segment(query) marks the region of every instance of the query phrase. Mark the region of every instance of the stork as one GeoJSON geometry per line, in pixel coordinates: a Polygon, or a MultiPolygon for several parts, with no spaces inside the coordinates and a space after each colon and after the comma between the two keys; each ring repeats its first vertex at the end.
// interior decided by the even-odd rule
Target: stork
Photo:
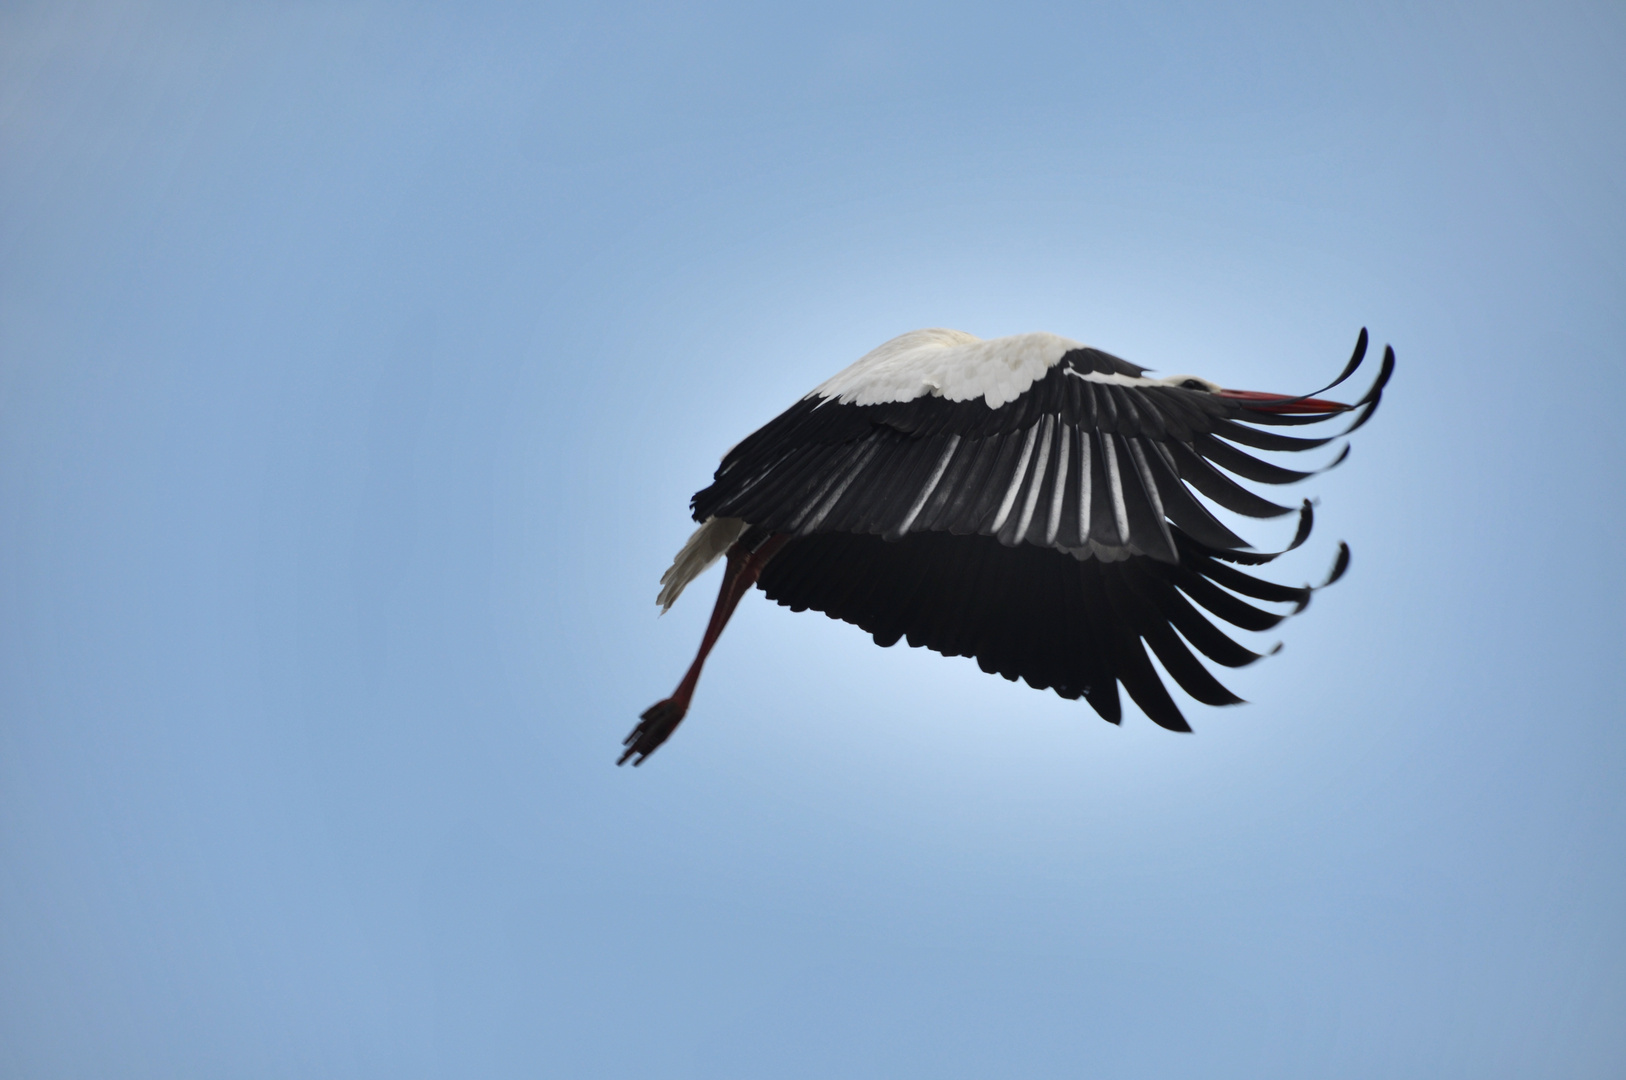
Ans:
{"type": "MultiPolygon", "coordinates": [[[[1332,570],[1320,586],[1287,586],[1245,572],[1303,544],[1313,527],[1312,503],[1301,503],[1295,537],[1281,552],[1256,552],[1195,496],[1243,516],[1272,519],[1295,512],[1238,484],[1231,475],[1266,484],[1286,484],[1314,475],[1262,460],[1241,449],[1300,452],[1321,447],[1361,427],[1372,416],[1396,362],[1388,347],[1370,390],[1352,405],[1319,398],[1360,367],[1369,341],[1364,327],[1342,375],[1321,390],[1299,396],[1232,390],[1196,376],[1151,377],[1143,367],[1055,334],[1029,333],[987,340],[947,328],[917,330],[889,340],[825,382],[732,449],[690,507],[699,525],[663,576],[657,602],[665,612],[697,576],[720,557],[727,563],[719,594],[697,655],[673,694],[644,711],[617,763],[639,765],[669,737],[688,711],[703,664],[740,600],[753,585],[792,611],[815,610],[862,628],[883,648],[903,639],[947,656],[974,657],[983,671],[1088,702],[1109,723],[1121,722],[1119,683],[1152,722],[1173,731],[1191,730],[1145,650],[1187,695],[1208,706],[1240,703],[1191,651],[1223,667],[1241,667],[1261,657],[1217,629],[1210,616],[1245,630],[1264,631],[1305,608],[1313,591],[1339,580],[1349,564],[1349,547],[1340,542],[1332,570]],[[1353,421],[1334,436],[1302,438],[1273,429],[1322,423],[1341,414],[1353,421]],[[1292,607],[1267,611],[1241,598],[1292,607]]],[[[1322,470],[1347,457],[1348,443],[1322,470]]]]}

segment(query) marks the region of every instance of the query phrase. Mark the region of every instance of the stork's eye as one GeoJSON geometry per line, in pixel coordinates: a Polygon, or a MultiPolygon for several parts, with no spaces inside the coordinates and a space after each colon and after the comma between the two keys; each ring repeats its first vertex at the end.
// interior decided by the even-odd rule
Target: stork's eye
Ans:
{"type": "Polygon", "coordinates": [[[1182,388],[1207,392],[1208,388],[1205,384],[1196,379],[1187,379],[1180,384],[1182,388]]]}

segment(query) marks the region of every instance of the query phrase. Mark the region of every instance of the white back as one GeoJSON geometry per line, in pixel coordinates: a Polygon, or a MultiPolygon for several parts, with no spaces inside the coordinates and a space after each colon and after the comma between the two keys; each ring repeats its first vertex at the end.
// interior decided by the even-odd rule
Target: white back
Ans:
{"type": "Polygon", "coordinates": [[[909,401],[929,394],[957,402],[984,397],[990,408],[998,408],[1016,399],[1072,349],[1084,347],[1078,342],[1049,333],[1037,332],[984,340],[963,331],[934,328],[911,331],[884,343],[812,391],[807,397],[835,398],[841,403],[862,405],[909,401]]]}

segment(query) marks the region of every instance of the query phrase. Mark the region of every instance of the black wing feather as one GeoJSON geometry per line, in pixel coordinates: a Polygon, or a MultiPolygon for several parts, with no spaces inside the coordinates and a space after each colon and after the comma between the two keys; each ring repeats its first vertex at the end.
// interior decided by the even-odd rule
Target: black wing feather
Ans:
{"type": "Polygon", "coordinates": [[[1227,419],[1219,419],[1212,422],[1211,435],[1257,449],[1276,451],[1294,452],[1317,448],[1333,441],[1337,436],[1309,439],[1283,435],[1273,432],[1261,431],[1227,419]]]}
{"type": "Polygon", "coordinates": [[[1269,501],[1241,486],[1217,470],[1186,444],[1170,443],[1165,446],[1174,462],[1181,479],[1228,510],[1251,517],[1264,518],[1278,517],[1290,513],[1291,509],[1269,501]]]}
{"type": "Polygon", "coordinates": [[[1287,484],[1308,478],[1312,473],[1303,471],[1286,469],[1253,457],[1218,439],[1206,434],[1199,434],[1191,441],[1191,448],[1200,455],[1229,472],[1257,482],[1272,484],[1287,484]]]}

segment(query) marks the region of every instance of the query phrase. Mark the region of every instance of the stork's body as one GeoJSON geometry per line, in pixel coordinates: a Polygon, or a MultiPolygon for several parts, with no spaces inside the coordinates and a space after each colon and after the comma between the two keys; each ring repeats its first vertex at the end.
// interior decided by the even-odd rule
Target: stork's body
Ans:
{"type": "MultiPolygon", "coordinates": [[[[739,600],[753,584],[792,610],[815,609],[863,628],[883,647],[902,639],[947,655],[974,656],[983,670],[1089,702],[1107,721],[1120,721],[1119,683],[1154,722],[1176,731],[1190,729],[1145,653],[1148,645],[1180,688],[1206,705],[1237,703],[1187,647],[1224,666],[1241,666],[1259,657],[1218,630],[1203,612],[1249,630],[1269,629],[1288,615],[1255,607],[1233,594],[1304,607],[1312,590],[1266,582],[1235,568],[1276,558],[1253,551],[1194,496],[1193,489],[1228,510],[1258,518],[1294,512],[1245,489],[1225,474],[1276,485],[1308,477],[1238,450],[1303,451],[1332,442],[1284,435],[1270,428],[1318,423],[1354,410],[1351,432],[1370,416],[1394,365],[1390,350],[1369,393],[1352,407],[1315,398],[1233,391],[1196,377],[1152,378],[1136,365],[1054,334],[1034,333],[983,341],[963,332],[933,329],[905,334],[872,351],[736,446],[691,505],[699,527],[662,580],[663,611],[716,558],[727,555],[725,579],[699,654],[674,695],[646,711],[620,760],[640,763],[669,736],[688,708],[702,664],[739,600]]],[[[1368,341],[1363,332],[1338,385],[1359,366],[1368,341]]],[[[1306,500],[1292,548],[1308,537],[1312,516],[1306,500]]],[[[1342,544],[1329,585],[1348,563],[1342,544]]]]}

